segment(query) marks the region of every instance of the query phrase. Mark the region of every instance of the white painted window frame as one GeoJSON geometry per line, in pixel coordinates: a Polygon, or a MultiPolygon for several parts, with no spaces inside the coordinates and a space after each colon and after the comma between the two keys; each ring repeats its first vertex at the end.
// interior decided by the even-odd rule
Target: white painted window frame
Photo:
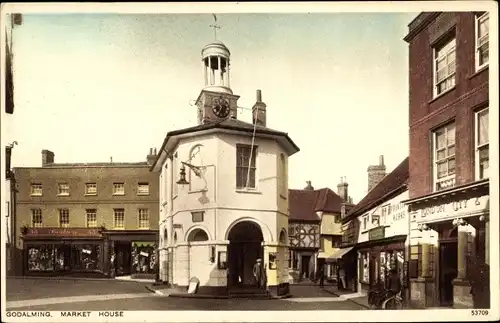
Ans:
{"type": "Polygon", "coordinates": [[[125,195],[125,184],[122,182],[117,182],[113,183],[113,195],[125,195]],[[121,191],[120,189],[117,189],[121,187],[121,191]]]}
{"type": "Polygon", "coordinates": [[[95,209],[87,209],[86,212],[86,226],[89,228],[93,228],[97,227],[97,210],[95,209]]]}
{"type": "Polygon", "coordinates": [[[479,118],[481,114],[488,113],[489,115],[489,107],[487,107],[482,109],[475,112],[474,121],[474,127],[475,131],[474,132],[475,154],[475,176],[476,180],[480,180],[485,178],[489,178],[489,175],[482,178],[480,176],[480,172],[479,153],[482,148],[487,147],[489,151],[489,137],[487,143],[482,143],[484,144],[479,145],[478,140],[479,142],[479,118]]]}
{"type": "Polygon", "coordinates": [[[97,184],[95,183],[86,183],[85,186],[85,195],[97,195],[97,184]],[[94,188],[94,191],[90,190],[90,188],[94,188]]]}
{"type": "Polygon", "coordinates": [[[42,210],[39,208],[35,208],[31,210],[31,226],[34,228],[39,228],[43,226],[43,219],[42,210]],[[35,223],[35,219],[37,220],[35,223]]]}
{"type": "MultiPolygon", "coordinates": [[[[440,96],[455,88],[456,82],[456,36],[451,37],[446,43],[440,45],[433,48],[433,93],[435,98],[440,96]],[[437,83],[437,62],[439,58],[448,56],[453,52],[455,56],[454,61],[454,70],[452,73],[448,73],[444,79],[437,83]],[[445,82],[453,78],[453,85],[438,93],[438,85],[445,82]],[[439,51],[450,44],[452,41],[455,44],[450,48],[449,48],[447,52],[437,57],[439,51]]],[[[445,68],[448,69],[449,64],[448,61],[445,68]]]]}
{"type": "Polygon", "coordinates": [[[149,209],[145,208],[141,208],[139,209],[138,210],[138,228],[141,229],[149,229],[150,227],[150,222],[149,209]]]}
{"type": "Polygon", "coordinates": [[[68,183],[58,183],[58,196],[69,196],[70,194],[70,188],[68,183]]]}
{"type": "Polygon", "coordinates": [[[69,209],[65,208],[61,209],[59,209],[59,226],[62,228],[66,228],[70,227],[70,220],[69,209]],[[68,222],[64,221],[63,223],[63,219],[66,219],[67,221],[68,222]]]}
{"type": "Polygon", "coordinates": [[[475,61],[476,71],[478,71],[489,65],[489,60],[482,64],[480,64],[480,53],[479,49],[483,46],[487,46],[489,52],[489,22],[488,25],[488,34],[483,36],[486,40],[480,47],[479,44],[479,23],[485,20],[489,20],[489,14],[490,13],[486,12],[478,16],[477,14],[475,17],[475,37],[474,35],[475,41],[475,61]]]}
{"type": "Polygon", "coordinates": [[[123,208],[113,209],[113,223],[114,229],[125,229],[125,211],[123,208]]]}
{"type": "Polygon", "coordinates": [[[432,162],[433,170],[433,192],[436,192],[442,190],[437,188],[438,184],[449,180],[454,182],[447,188],[455,187],[456,171],[452,174],[450,174],[438,180],[438,169],[437,165],[439,161],[448,160],[455,158],[455,170],[456,168],[456,127],[455,120],[442,126],[432,131],[432,140],[433,158],[432,162]],[[448,144],[448,129],[453,127],[455,134],[455,142],[452,146],[455,146],[455,154],[451,155],[446,154],[446,157],[438,161],[437,158],[437,134],[440,130],[445,129],[446,145],[446,150],[448,150],[452,145],[448,144]]]}
{"type": "Polygon", "coordinates": [[[33,183],[31,184],[31,188],[30,195],[33,196],[42,196],[43,194],[43,185],[39,183],[33,183]]]}

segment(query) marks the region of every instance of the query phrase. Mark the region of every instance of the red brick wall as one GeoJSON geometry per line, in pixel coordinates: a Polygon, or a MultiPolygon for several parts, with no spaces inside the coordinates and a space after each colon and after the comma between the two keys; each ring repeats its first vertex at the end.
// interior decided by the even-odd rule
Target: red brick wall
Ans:
{"type": "Polygon", "coordinates": [[[473,111],[487,103],[488,99],[488,69],[475,73],[475,16],[472,12],[453,13],[449,12],[442,14],[413,38],[409,42],[409,82],[410,94],[409,98],[410,106],[409,118],[410,128],[410,153],[409,164],[410,170],[409,189],[410,199],[432,192],[433,181],[432,172],[432,142],[431,131],[438,126],[454,119],[456,123],[456,185],[461,185],[474,180],[474,116],[473,111]],[[455,27],[456,37],[456,88],[433,100],[433,52],[432,45],[447,33],[455,27]]]}

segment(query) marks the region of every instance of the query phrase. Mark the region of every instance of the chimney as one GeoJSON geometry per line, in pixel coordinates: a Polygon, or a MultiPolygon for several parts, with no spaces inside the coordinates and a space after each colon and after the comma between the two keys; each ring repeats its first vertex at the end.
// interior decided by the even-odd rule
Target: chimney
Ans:
{"type": "Polygon", "coordinates": [[[53,152],[48,150],[42,150],[42,167],[49,165],[54,163],[54,158],[55,156],[53,152]]]}
{"type": "Polygon", "coordinates": [[[258,126],[266,127],[266,105],[262,100],[262,95],[261,90],[257,90],[257,94],[256,101],[252,109],[252,114],[253,118],[252,121],[253,123],[257,123],[258,126]]]}
{"type": "Polygon", "coordinates": [[[150,148],[149,154],[147,156],[147,163],[150,165],[152,165],[156,159],[157,155],[156,154],[156,148],[150,148]]]}
{"type": "Polygon", "coordinates": [[[371,191],[386,175],[386,167],[384,163],[384,157],[382,154],[379,158],[379,164],[377,165],[370,165],[367,170],[368,174],[368,191],[371,191]]]}
{"type": "Polygon", "coordinates": [[[347,203],[349,199],[348,192],[348,184],[345,179],[345,177],[341,177],[340,182],[337,186],[338,190],[338,195],[341,197],[343,201],[347,203]]]}
{"type": "Polygon", "coordinates": [[[311,181],[306,181],[307,186],[303,189],[306,190],[314,190],[314,188],[311,184],[311,181]]]}

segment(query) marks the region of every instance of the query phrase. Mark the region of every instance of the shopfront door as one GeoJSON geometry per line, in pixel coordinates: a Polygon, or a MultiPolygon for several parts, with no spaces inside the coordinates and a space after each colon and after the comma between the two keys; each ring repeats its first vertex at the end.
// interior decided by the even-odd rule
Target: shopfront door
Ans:
{"type": "Polygon", "coordinates": [[[439,287],[440,305],[443,306],[451,306],[453,303],[453,281],[457,275],[457,244],[456,240],[452,241],[441,241],[439,249],[440,253],[439,287]]]}

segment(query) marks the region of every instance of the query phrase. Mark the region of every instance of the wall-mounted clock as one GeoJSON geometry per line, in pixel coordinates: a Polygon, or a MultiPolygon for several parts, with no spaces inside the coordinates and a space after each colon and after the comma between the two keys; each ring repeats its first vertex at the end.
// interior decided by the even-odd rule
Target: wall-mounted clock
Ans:
{"type": "Polygon", "coordinates": [[[213,101],[212,107],[212,111],[217,117],[221,118],[225,118],[229,115],[230,111],[230,107],[229,102],[228,100],[221,97],[219,98],[215,98],[213,101]]]}

